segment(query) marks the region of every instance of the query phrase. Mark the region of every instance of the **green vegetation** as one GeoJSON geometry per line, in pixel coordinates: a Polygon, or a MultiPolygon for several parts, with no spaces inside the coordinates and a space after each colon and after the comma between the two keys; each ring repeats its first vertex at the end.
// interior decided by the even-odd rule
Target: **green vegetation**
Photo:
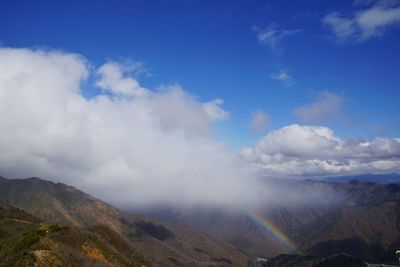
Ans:
{"type": "Polygon", "coordinates": [[[29,215],[18,209],[10,207],[4,208],[0,207],[0,267],[35,266],[39,267],[58,266],[93,266],[97,263],[106,263],[112,266],[127,266],[136,267],[151,266],[142,257],[135,252],[129,244],[124,240],[117,233],[105,226],[98,226],[85,229],[50,224],[40,223],[39,220],[29,215]]]}
{"type": "Polygon", "coordinates": [[[67,228],[69,227],[65,226],[62,227],[56,224],[52,224],[48,226],[48,230],[52,233],[58,232],[64,230],[69,229],[67,228]]]}
{"type": "Polygon", "coordinates": [[[41,239],[39,225],[35,225],[31,222],[25,220],[31,217],[25,215],[21,210],[8,207],[0,209],[1,216],[0,223],[1,232],[0,245],[0,260],[1,258],[0,266],[30,266],[33,262],[34,258],[30,251],[31,247],[41,239]]]}
{"type": "Polygon", "coordinates": [[[23,237],[24,235],[23,239],[18,242],[14,247],[14,251],[22,251],[27,249],[31,247],[30,246],[34,244],[40,240],[40,236],[38,233],[40,230],[36,231],[32,231],[25,233],[24,233],[23,237]]]}
{"type": "Polygon", "coordinates": [[[0,240],[6,238],[8,235],[7,231],[6,231],[2,229],[0,229],[0,240]]]}

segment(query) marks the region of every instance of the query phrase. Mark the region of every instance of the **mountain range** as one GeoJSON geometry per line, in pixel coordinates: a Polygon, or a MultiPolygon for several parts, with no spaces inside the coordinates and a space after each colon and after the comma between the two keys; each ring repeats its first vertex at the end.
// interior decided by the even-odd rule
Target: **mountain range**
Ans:
{"type": "Polygon", "coordinates": [[[252,263],[248,256],[231,245],[220,241],[216,241],[204,234],[197,233],[184,226],[171,224],[162,224],[158,220],[137,214],[130,214],[122,212],[105,203],[70,186],[64,184],[45,181],[38,178],[21,179],[11,180],[0,178],[0,205],[13,207],[2,208],[1,225],[0,266],[58,266],[57,264],[64,266],[248,266],[252,263]],[[54,265],[40,265],[40,262],[53,261],[54,265]],[[32,261],[37,265],[25,265],[32,261]]]}
{"type": "Polygon", "coordinates": [[[388,173],[386,174],[365,174],[361,175],[345,176],[339,176],[327,177],[319,179],[317,179],[321,181],[334,182],[349,182],[355,180],[367,182],[371,182],[383,184],[396,183],[400,182],[400,174],[398,173],[388,173]]]}
{"type": "Polygon", "coordinates": [[[282,180],[276,181],[282,185],[299,188],[303,190],[321,190],[335,196],[334,200],[327,195],[319,201],[275,203],[271,205],[261,205],[257,213],[280,230],[295,246],[296,251],[292,251],[276,238],[276,233],[266,231],[265,227],[256,222],[249,212],[200,207],[184,210],[162,207],[146,211],[122,211],[73,187],[36,178],[20,179],[0,179],[0,266],[225,266],[364,266],[365,262],[386,263],[396,263],[395,252],[400,246],[400,183],[378,183],[355,180],[348,182],[282,180]]]}
{"type": "MultiPolygon", "coordinates": [[[[341,253],[348,253],[367,262],[396,262],[395,251],[400,248],[400,183],[378,183],[355,180],[347,182],[314,181],[310,180],[304,181],[288,180],[279,182],[291,187],[302,188],[308,188],[315,191],[322,190],[326,193],[326,197],[312,202],[285,203],[281,204],[267,205],[259,209],[259,215],[271,224],[277,226],[296,246],[296,253],[324,257],[341,253]]],[[[162,208],[151,210],[150,214],[166,222],[185,224],[219,239],[233,244],[252,256],[272,257],[282,253],[294,253],[276,240],[276,233],[264,229],[246,212],[228,212],[218,209],[197,211],[189,210],[179,210],[171,208],[162,208]]]]}

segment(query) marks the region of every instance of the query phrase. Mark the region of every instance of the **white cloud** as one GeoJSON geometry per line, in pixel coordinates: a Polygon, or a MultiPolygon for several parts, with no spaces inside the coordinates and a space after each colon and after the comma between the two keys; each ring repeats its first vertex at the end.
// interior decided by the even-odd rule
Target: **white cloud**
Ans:
{"type": "Polygon", "coordinates": [[[298,108],[294,111],[295,115],[303,121],[309,123],[321,123],[334,122],[339,121],[344,119],[344,115],[342,110],[344,101],[343,97],[337,94],[327,91],[321,91],[317,96],[311,103],[305,105],[298,108]]]}
{"type": "Polygon", "coordinates": [[[291,86],[295,83],[294,82],[292,78],[288,73],[286,70],[282,70],[276,73],[271,74],[270,76],[272,79],[280,81],[285,85],[290,87],[291,86]]]}
{"type": "Polygon", "coordinates": [[[400,138],[388,139],[377,138],[370,141],[356,140],[345,140],[341,139],[334,134],[332,130],[326,127],[308,126],[303,126],[295,124],[287,126],[272,132],[267,135],[253,148],[246,148],[242,150],[242,155],[243,159],[257,167],[262,174],[269,176],[290,176],[305,177],[335,175],[346,175],[367,173],[396,172],[400,171],[400,138]]]}
{"type": "Polygon", "coordinates": [[[157,90],[144,89],[136,79],[128,75],[117,62],[106,63],[93,73],[82,56],[63,52],[22,49],[0,48],[0,175],[11,178],[37,176],[74,185],[105,200],[121,205],[168,204],[182,205],[199,204],[226,204],[237,205],[252,202],[255,196],[251,192],[257,187],[247,167],[233,154],[226,151],[223,145],[212,139],[212,121],[225,116],[220,107],[222,100],[212,101],[213,113],[205,110],[204,105],[179,86],[164,86],[157,90]],[[98,96],[87,99],[82,96],[81,84],[92,75],[99,78],[98,85],[103,89],[98,96]]]}
{"type": "Polygon", "coordinates": [[[265,112],[261,111],[257,111],[253,113],[251,118],[250,127],[251,131],[256,134],[262,134],[266,129],[266,128],[270,126],[271,120],[269,116],[265,112]]]}
{"type": "Polygon", "coordinates": [[[207,102],[203,104],[203,107],[207,115],[214,121],[221,121],[228,120],[230,116],[230,114],[222,108],[220,107],[222,106],[224,102],[223,100],[218,98],[211,101],[207,102]]]}
{"type": "Polygon", "coordinates": [[[256,26],[252,26],[252,30],[257,33],[257,38],[260,43],[265,44],[269,46],[273,52],[279,52],[279,44],[283,39],[297,34],[302,31],[299,29],[295,29],[291,30],[281,29],[274,23],[270,23],[267,27],[263,29],[256,26]]]}
{"type": "Polygon", "coordinates": [[[389,27],[400,24],[400,8],[399,1],[376,1],[371,7],[357,11],[356,13],[349,17],[336,12],[331,13],[326,15],[322,20],[323,23],[331,28],[335,40],[339,42],[362,42],[371,38],[383,36],[389,27]]]}
{"type": "Polygon", "coordinates": [[[97,72],[100,78],[97,82],[97,85],[105,91],[109,91],[118,96],[143,96],[148,93],[148,90],[140,86],[138,81],[131,77],[127,76],[127,71],[131,68],[128,66],[122,65],[115,62],[110,62],[103,65],[98,68],[97,72]]]}
{"type": "Polygon", "coordinates": [[[203,108],[203,105],[196,100],[193,96],[184,91],[182,87],[178,85],[174,85],[170,86],[161,86],[157,92],[151,94],[151,98],[147,104],[151,109],[150,113],[151,117],[164,132],[169,133],[180,133],[188,136],[205,137],[211,137],[213,132],[210,118],[203,108]]]}

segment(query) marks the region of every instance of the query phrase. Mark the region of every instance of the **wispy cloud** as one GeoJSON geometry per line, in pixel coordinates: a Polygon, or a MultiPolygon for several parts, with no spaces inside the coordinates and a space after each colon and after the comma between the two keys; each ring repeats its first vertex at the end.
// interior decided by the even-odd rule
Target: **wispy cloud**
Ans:
{"type": "Polygon", "coordinates": [[[316,95],[315,99],[311,102],[294,110],[294,114],[302,121],[308,123],[323,123],[336,122],[340,121],[344,119],[343,107],[344,99],[341,95],[336,94],[329,91],[322,91],[316,95]]]}
{"type": "Polygon", "coordinates": [[[290,76],[286,70],[281,70],[275,73],[272,73],[270,76],[272,79],[280,81],[285,85],[289,87],[294,85],[294,81],[292,77],[290,76]]]}
{"type": "Polygon", "coordinates": [[[269,126],[270,128],[271,121],[270,116],[266,113],[260,110],[256,111],[252,114],[252,115],[250,123],[250,127],[251,131],[255,134],[262,134],[269,126]]]}
{"type": "Polygon", "coordinates": [[[400,1],[372,1],[374,2],[371,7],[359,10],[350,16],[347,16],[337,12],[327,14],[322,20],[323,24],[329,26],[332,32],[332,36],[337,43],[352,42],[363,42],[371,38],[382,37],[389,28],[400,24],[400,1]]]}
{"type": "Polygon", "coordinates": [[[272,52],[277,53],[281,52],[279,45],[285,38],[298,34],[302,30],[300,29],[294,29],[290,30],[279,28],[277,24],[273,23],[270,23],[266,28],[262,28],[255,26],[251,27],[253,31],[256,32],[258,41],[261,43],[269,46],[272,52]]]}

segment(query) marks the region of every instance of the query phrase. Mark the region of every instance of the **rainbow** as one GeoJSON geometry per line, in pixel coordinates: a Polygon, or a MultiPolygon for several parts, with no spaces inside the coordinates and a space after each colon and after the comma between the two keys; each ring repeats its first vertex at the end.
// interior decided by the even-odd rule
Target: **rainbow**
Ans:
{"type": "Polygon", "coordinates": [[[258,213],[253,211],[247,213],[248,217],[250,218],[265,231],[271,234],[274,238],[288,249],[288,252],[292,253],[301,254],[294,242],[282,231],[273,223],[269,220],[258,213]]]}

